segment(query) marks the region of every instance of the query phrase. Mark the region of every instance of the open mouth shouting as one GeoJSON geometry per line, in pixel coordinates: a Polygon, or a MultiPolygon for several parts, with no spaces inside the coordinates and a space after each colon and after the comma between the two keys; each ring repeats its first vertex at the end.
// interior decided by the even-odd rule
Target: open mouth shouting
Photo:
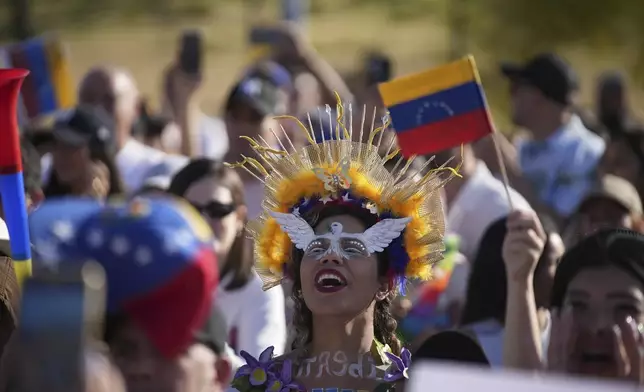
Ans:
{"type": "Polygon", "coordinates": [[[601,375],[599,376],[605,375],[615,369],[616,364],[612,353],[604,353],[584,352],[579,355],[579,369],[580,373],[584,374],[601,375]]]}
{"type": "Polygon", "coordinates": [[[347,280],[339,271],[331,269],[323,269],[318,272],[315,276],[315,288],[319,291],[325,293],[333,293],[341,290],[347,286],[347,280]]]}

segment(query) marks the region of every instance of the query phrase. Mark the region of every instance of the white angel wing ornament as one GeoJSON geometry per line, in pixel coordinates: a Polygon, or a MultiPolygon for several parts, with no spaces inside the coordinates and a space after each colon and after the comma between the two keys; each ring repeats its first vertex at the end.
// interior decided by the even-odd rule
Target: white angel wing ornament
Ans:
{"type": "Polygon", "coordinates": [[[409,216],[405,218],[391,219],[385,219],[375,224],[360,235],[360,238],[366,246],[369,253],[381,252],[390,245],[393,240],[400,236],[402,232],[411,219],[409,216]]]}
{"type": "Polygon", "coordinates": [[[305,220],[298,215],[291,213],[283,213],[272,211],[268,212],[277,222],[283,231],[288,235],[295,247],[304,251],[315,237],[315,232],[305,220]]]}

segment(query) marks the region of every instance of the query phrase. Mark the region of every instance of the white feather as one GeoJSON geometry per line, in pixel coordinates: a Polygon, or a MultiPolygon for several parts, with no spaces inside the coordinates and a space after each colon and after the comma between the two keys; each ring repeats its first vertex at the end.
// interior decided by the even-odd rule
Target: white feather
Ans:
{"type": "Polygon", "coordinates": [[[355,238],[360,239],[365,245],[370,253],[381,252],[390,245],[393,240],[399,236],[411,219],[408,217],[407,218],[391,219],[385,219],[377,223],[361,234],[351,235],[343,234],[346,236],[355,236],[355,238]]]}
{"type": "Polygon", "coordinates": [[[295,247],[301,250],[305,250],[314,238],[316,237],[314,231],[306,221],[298,215],[290,213],[282,213],[273,211],[269,211],[269,213],[277,222],[283,231],[288,235],[295,247]]]}

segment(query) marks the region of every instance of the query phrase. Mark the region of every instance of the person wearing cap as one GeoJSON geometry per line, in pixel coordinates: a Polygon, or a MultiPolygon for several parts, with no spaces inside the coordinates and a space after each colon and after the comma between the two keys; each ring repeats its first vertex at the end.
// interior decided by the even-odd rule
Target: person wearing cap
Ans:
{"type": "Polygon", "coordinates": [[[107,310],[104,339],[109,346],[112,359],[123,375],[129,391],[185,392],[224,389],[231,376],[231,367],[225,353],[225,327],[221,327],[222,318],[213,307],[213,295],[218,283],[217,259],[212,249],[212,233],[207,225],[190,206],[178,200],[158,198],[150,199],[137,198],[125,203],[110,202],[106,205],[95,200],[68,198],[48,201],[30,215],[30,233],[35,246],[34,257],[34,276],[43,268],[53,268],[60,264],[94,260],[101,264],[105,271],[107,283],[107,310]]]}
{"type": "MultiPolygon", "coordinates": [[[[246,76],[232,88],[224,106],[224,119],[230,142],[230,146],[225,161],[234,162],[242,155],[251,157],[256,155],[246,140],[240,139],[238,135],[246,135],[250,137],[262,137],[273,149],[281,149],[271,129],[276,132],[281,132],[277,120],[273,119],[272,115],[286,114],[286,106],[278,86],[266,75],[259,73],[253,73],[246,76]]],[[[244,182],[246,201],[249,218],[254,218],[260,214],[263,191],[263,184],[246,172],[240,173],[244,182]]]]}
{"type": "Polygon", "coordinates": [[[46,197],[62,196],[66,195],[89,196],[100,198],[125,192],[114,159],[115,148],[113,136],[109,129],[109,120],[97,109],[87,106],[79,106],[68,111],[58,113],[54,121],[53,131],[54,147],[51,156],[51,169],[46,175],[44,192],[46,197]]]}
{"type": "Polygon", "coordinates": [[[587,129],[574,111],[574,98],[578,88],[577,77],[571,67],[562,59],[555,54],[548,53],[538,55],[523,65],[506,63],[501,65],[501,71],[510,81],[512,120],[516,125],[529,131],[530,139],[521,141],[517,147],[518,159],[521,174],[528,182],[521,185],[521,178],[509,181],[533,204],[532,199],[553,210],[559,217],[566,217],[575,211],[585,194],[591,189],[594,179],[596,167],[605,149],[605,144],[602,138],[587,129]]]}
{"type": "Polygon", "coordinates": [[[599,76],[597,83],[596,102],[596,111],[598,120],[608,133],[610,137],[617,135],[626,131],[633,124],[633,119],[630,112],[627,83],[624,76],[620,73],[615,71],[608,71],[599,76]]]}
{"type": "Polygon", "coordinates": [[[642,202],[638,193],[634,186],[623,178],[610,174],[604,174],[595,184],[593,188],[584,198],[572,218],[571,223],[567,229],[567,238],[570,245],[586,236],[604,228],[620,228],[636,230],[641,229],[643,211],[642,202]]]}

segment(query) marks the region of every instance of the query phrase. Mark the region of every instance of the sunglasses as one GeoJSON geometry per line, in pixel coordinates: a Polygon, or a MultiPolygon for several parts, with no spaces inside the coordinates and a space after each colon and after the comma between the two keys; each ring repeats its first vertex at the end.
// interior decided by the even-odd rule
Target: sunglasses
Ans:
{"type": "Polygon", "coordinates": [[[214,219],[219,219],[223,218],[231,213],[235,210],[234,204],[224,204],[214,201],[212,201],[204,205],[199,205],[192,202],[192,206],[203,215],[207,216],[214,219]]]}

